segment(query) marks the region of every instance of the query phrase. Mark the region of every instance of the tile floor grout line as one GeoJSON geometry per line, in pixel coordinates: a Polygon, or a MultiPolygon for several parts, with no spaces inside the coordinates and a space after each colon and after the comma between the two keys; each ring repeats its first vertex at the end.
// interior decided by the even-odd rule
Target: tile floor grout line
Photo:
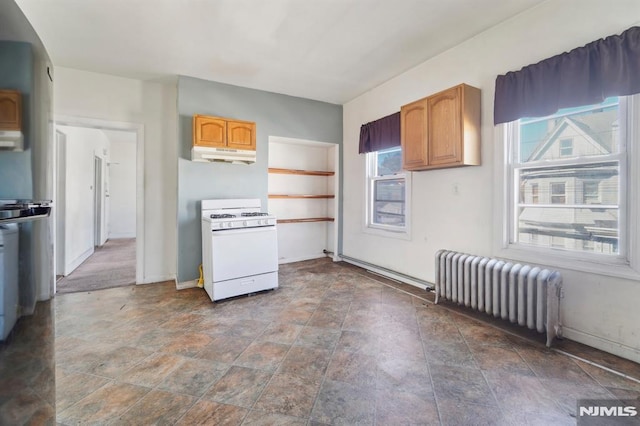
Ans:
{"type": "MultiPolygon", "coordinates": [[[[564,355],[569,357],[586,363],[606,371],[619,376],[636,383],[640,384],[640,380],[634,377],[602,365],[573,354],[564,351],[560,349],[554,348],[549,348],[553,351],[564,355]]],[[[601,382],[594,378],[599,384],[601,382]]],[[[588,372],[584,372],[588,374],[588,372]]],[[[601,386],[605,387],[604,385],[601,386]]]]}
{"type": "MultiPolygon", "coordinates": [[[[255,406],[260,398],[261,398],[267,388],[273,379],[273,378],[278,372],[281,367],[282,363],[291,351],[294,345],[293,343],[292,343],[287,351],[287,352],[282,359],[278,364],[277,368],[273,371],[269,379],[252,404],[247,415],[247,417],[249,413],[254,410],[255,406]]],[[[256,337],[256,340],[262,335],[261,333],[261,335],[256,337]]],[[[244,418],[243,420],[240,424],[242,425],[244,422],[244,418]]],[[[272,321],[269,324],[273,323],[277,321],[272,321]]],[[[242,355],[240,353],[239,357],[242,355]]],[[[307,322],[309,321],[308,319],[307,322]]],[[[268,325],[267,328],[269,327],[268,325]]]]}
{"type": "Polygon", "coordinates": [[[425,361],[429,375],[429,380],[430,378],[432,392],[434,396],[434,401],[436,406],[436,410],[438,415],[438,419],[441,426],[443,423],[441,412],[438,402],[438,398],[433,379],[432,370],[431,365],[427,357],[427,352],[425,349],[425,343],[421,337],[422,348],[423,346],[423,351],[425,355],[425,361]]]}
{"type": "MultiPolygon", "coordinates": [[[[496,330],[506,333],[512,336],[533,344],[537,346],[543,346],[543,343],[537,341],[500,327],[480,319],[440,304],[436,304],[426,299],[423,299],[418,296],[415,296],[432,304],[443,308],[450,312],[481,323],[496,330]]],[[[621,372],[609,368],[595,362],[584,360],[588,363],[596,367],[623,377],[628,378],[640,384],[640,380],[621,372]]],[[[583,358],[553,347],[543,347],[547,349],[575,359],[583,360],[583,358]]]]}

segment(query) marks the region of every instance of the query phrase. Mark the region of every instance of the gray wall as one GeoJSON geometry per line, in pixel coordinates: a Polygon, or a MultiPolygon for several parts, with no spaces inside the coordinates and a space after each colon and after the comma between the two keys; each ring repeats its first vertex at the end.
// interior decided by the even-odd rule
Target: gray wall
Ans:
{"type": "MultiPolygon", "coordinates": [[[[32,152],[29,148],[31,131],[30,124],[30,108],[33,89],[33,68],[34,64],[31,44],[26,42],[8,41],[0,41],[0,89],[17,90],[22,94],[21,113],[24,151],[0,151],[0,199],[32,199],[34,194],[32,174],[32,152]]],[[[32,311],[36,298],[36,285],[33,272],[33,252],[32,248],[33,230],[33,223],[22,223],[19,228],[19,290],[20,304],[27,312],[32,311]]]]}
{"type": "MultiPolygon", "coordinates": [[[[22,95],[22,126],[25,148],[30,147],[30,101],[33,84],[33,57],[30,43],[10,41],[0,41],[0,89],[9,90],[18,90],[22,95]]],[[[31,152],[25,149],[25,151],[17,152],[0,151],[0,199],[31,199],[33,195],[31,160],[31,152]]]]}
{"type": "Polygon", "coordinates": [[[342,106],[316,101],[187,77],[180,77],[178,83],[179,144],[178,173],[178,250],[177,281],[181,282],[196,279],[199,273],[198,266],[201,262],[201,241],[200,200],[220,198],[261,198],[264,211],[267,204],[268,164],[268,137],[275,136],[295,138],[342,144],[342,106]],[[190,161],[190,151],[192,143],[192,118],[195,113],[257,122],[257,162],[251,165],[238,165],[226,163],[199,163],[190,161]]]}

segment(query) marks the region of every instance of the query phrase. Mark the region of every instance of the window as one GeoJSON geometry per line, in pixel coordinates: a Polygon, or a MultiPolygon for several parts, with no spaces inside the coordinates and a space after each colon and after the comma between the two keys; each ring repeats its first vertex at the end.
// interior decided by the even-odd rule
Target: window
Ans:
{"type": "Polygon", "coordinates": [[[583,203],[586,204],[600,204],[600,181],[583,181],[582,193],[583,203]]]}
{"type": "Polygon", "coordinates": [[[400,146],[389,149],[373,152],[367,154],[368,170],[367,227],[405,233],[408,233],[408,204],[409,184],[406,173],[402,168],[402,155],[400,146]]]}
{"type": "Polygon", "coordinates": [[[571,139],[562,139],[559,144],[560,156],[569,156],[573,155],[573,140],[571,139]]]}
{"type": "Polygon", "coordinates": [[[626,256],[626,221],[627,153],[626,148],[628,98],[608,98],[603,104],[563,109],[551,116],[539,118],[524,118],[507,124],[507,141],[509,184],[509,245],[514,246],[561,250],[566,253],[588,253],[622,259],[626,256]]]}
{"type": "Polygon", "coordinates": [[[532,183],[531,186],[531,195],[532,195],[531,199],[531,203],[534,204],[538,204],[539,202],[539,184],[537,183],[532,183]]]}
{"type": "Polygon", "coordinates": [[[566,186],[565,182],[556,182],[551,184],[551,204],[566,204],[566,186]]]}

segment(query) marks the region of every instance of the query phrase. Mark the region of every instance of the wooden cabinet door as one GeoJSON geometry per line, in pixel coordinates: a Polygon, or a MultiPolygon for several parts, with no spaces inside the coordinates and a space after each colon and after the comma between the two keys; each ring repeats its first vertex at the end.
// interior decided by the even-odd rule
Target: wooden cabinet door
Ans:
{"type": "Polygon", "coordinates": [[[427,165],[428,153],[428,147],[426,143],[427,133],[427,117],[426,98],[401,107],[401,142],[402,148],[403,168],[407,170],[419,170],[427,165]]]}
{"type": "Polygon", "coordinates": [[[21,95],[19,91],[1,90],[0,93],[0,130],[21,130],[21,95]]]}
{"type": "Polygon", "coordinates": [[[463,127],[461,106],[462,92],[462,86],[458,86],[439,93],[428,98],[427,107],[427,113],[429,118],[428,129],[428,162],[430,166],[441,165],[449,165],[463,162],[462,161],[463,127]]]}
{"type": "Polygon", "coordinates": [[[256,126],[254,122],[238,121],[227,121],[227,145],[229,148],[250,150],[256,150],[256,126]]]}
{"type": "Polygon", "coordinates": [[[194,127],[193,131],[194,137],[194,145],[209,147],[226,147],[226,140],[227,124],[224,119],[199,115],[194,115],[194,127]]]}

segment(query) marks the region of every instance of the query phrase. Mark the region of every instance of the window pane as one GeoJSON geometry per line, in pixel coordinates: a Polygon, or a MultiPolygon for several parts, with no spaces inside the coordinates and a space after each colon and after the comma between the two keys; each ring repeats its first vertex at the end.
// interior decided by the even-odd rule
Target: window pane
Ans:
{"type": "Polygon", "coordinates": [[[379,180],[375,181],[374,188],[374,201],[400,201],[404,202],[405,186],[404,179],[391,179],[387,180],[379,180]]]}
{"type": "Polygon", "coordinates": [[[620,166],[617,160],[594,164],[521,169],[517,175],[518,183],[525,200],[517,205],[516,236],[518,242],[541,247],[551,247],[584,252],[610,254],[618,254],[619,238],[619,172],[620,166]]]}
{"type": "Polygon", "coordinates": [[[403,177],[398,179],[394,179],[378,180],[374,181],[374,189],[373,212],[372,219],[373,223],[378,224],[403,227],[405,224],[405,181],[403,177]]]}
{"type": "Polygon", "coordinates": [[[517,183],[521,189],[521,203],[528,204],[570,204],[574,205],[589,204],[619,205],[619,171],[620,167],[618,161],[612,161],[600,163],[577,165],[543,167],[539,168],[522,168],[515,178],[519,180],[517,183]]]}
{"type": "Polygon", "coordinates": [[[529,206],[519,208],[518,221],[518,242],[540,247],[551,247],[584,252],[611,254],[619,254],[619,249],[618,245],[619,229],[618,208],[571,208],[533,207],[529,206]]]}
{"type": "Polygon", "coordinates": [[[376,152],[376,169],[375,176],[384,176],[402,172],[402,161],[401,148],[398,147],[376,152]]]}
{"type": "Polygon", "coordinates": [[[518,161],[522,163],[537,161],[563,159],[567,157],[588,157],[613,154],[620,152],[619,131],[619,111],[618,98],[609,98],[604,103],[597,105],[582,107],[562,109],[552,116],[541,118],[523,119],[519,120],[520,141],[517,147],[518,161]]]}

